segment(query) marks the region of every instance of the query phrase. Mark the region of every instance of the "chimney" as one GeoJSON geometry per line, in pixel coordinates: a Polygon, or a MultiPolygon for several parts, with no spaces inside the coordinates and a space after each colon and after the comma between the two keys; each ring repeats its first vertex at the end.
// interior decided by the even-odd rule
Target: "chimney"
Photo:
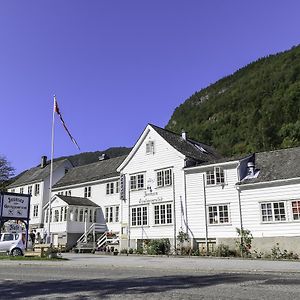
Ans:
{"type": "Polygon", "coordinates": [[[251,177],[254,176],[255,172],[255,167],[253,162],[248,162],[247,167],[247,176],[251,177]]]}
{"type": "Polygon", "coordinates": [[[39,167],[44,168],[45,168],[47,160],[47,156],[42,156],[41,159],[41,166],[39,167]]]}
{"type": "Polygon", "coordinates": [[[185,140],[187,139],[187,134],[184,129],[182,129],[181,134],[182,139],[185,140]]]}
{"type": "Polygon", "coordinates": [[[102,153],[100,157],[99,155],[99,161],[102,161],[108,158],[106,154],[104,152],[103,155],[102,153]]]}

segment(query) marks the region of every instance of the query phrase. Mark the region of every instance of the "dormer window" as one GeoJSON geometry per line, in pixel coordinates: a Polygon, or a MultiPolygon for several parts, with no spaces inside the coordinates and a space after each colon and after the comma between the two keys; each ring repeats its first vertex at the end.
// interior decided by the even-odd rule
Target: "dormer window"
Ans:
{"type": "Polygon", "coordinates": [[[148,141],[146,144],[146,154],[154,154],[154,141],[148,141]]]}
{"type": "Polygon", "coordinates": [[[213,185],[224,184],[225,182],[225,176],[224,171],[223,169],[219,167],[215,167],[215,168],[206,172],[206,181],[207,185],[213,185]]]}

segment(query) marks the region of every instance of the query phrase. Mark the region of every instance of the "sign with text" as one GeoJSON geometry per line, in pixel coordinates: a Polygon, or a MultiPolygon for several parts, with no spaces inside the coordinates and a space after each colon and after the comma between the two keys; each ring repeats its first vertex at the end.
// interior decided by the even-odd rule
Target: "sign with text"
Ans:
{"type": "Polygon", "coordinates": [[[17,219],[21,220],[24,219],[28,219],[30,206],[30,195],[4,193],[2,196],[1,206],[2,208],[1,212],[1,216],[2,218],[13,219],[17,219]]]}

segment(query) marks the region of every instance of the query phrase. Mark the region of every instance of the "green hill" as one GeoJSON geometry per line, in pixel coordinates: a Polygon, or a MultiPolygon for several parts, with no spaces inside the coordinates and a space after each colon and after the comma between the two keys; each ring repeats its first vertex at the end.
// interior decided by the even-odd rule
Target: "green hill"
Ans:
{"type": "Polygon", "coordinates": [[[231,75],[226,77],[194,94],[175,110],[166,128],[179,133],[183,128],[193,138],[205,143],[212,145],[226,156],[296,146],[300,146],[300,45],[287,51],[266,57],[250,64],[231,75]]]}

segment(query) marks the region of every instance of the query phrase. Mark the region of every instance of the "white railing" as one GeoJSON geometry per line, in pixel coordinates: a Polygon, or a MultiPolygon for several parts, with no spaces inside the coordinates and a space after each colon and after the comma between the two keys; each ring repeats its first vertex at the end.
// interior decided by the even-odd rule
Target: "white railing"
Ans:
{"type": "Polygon", "coordinates": [[[118,245],[119,243],[119,234],[117,233],[105,232],[98,238],[97,243],[97,247],[98,249],[104,246],[109,245],[118,245]]]}
{"type": "Polygon", "coordinates": [[[88,235],[92,233],[93,235],[93,239],[95,242],[95,233],[98,232],[106,232],[107,228],[106,224],[94,223],[87,229],[87,231],[82,234],[79,238],[76,243],[78,246],[78,244],[82,244],[87,243],[87,239],[88,235]]]}

